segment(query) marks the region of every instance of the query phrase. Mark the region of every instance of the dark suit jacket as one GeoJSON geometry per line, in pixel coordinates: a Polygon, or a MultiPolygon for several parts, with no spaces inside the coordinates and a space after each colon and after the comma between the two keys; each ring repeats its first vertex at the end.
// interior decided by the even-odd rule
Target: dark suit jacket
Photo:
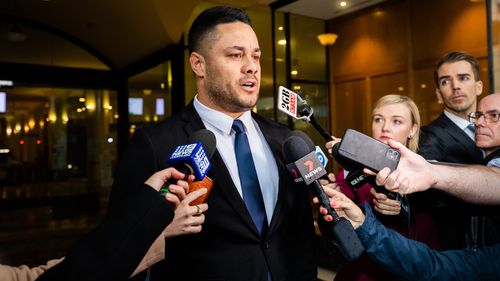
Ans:
{"type": "MultiPolygon", "coordinates": [[[[211,160],[212,168],[207,175],[215,182],[207,201],[209,208],[205,213],[206,219],[201,233],[173,238],[166,241],[166,260],[152,268],[152,280],[267,280],[267,271],[271,274],[273,281],[288,280],[316,280],[317,271],[313,253],[314,228],[308,191],[303,188],[295,186],[284,165],[282,154],[282,144],[289,129],[279,124],[253,114],[273,153],[278,166],[280,178],[278,199],[268,232],[263,239],[258,233],[241,197],[238,192],[220,155],[217,150],[211,160]]],[[[137,182],[142,182],[154,172],[167,167],[166,159],[175,146],[187,143],[190,135],[196,131],[205,128],[192,103],[180,113],[156,125],[136,131],[130,145],[121,162],[109,202],[110,213],[120,205],[124,194],[131,188],[135,188],[137,182]]]]}
{"type": "MultiPolygon", "coordinates": [[[[482,161],[482,151],[475,146],[475,142],[443,113],[435,120],[426,126],[422,127],[418,153],[428,160],[436,160],[442,162],[446,162],[468,164],[480,164],[482,161]]],[[[459,249],[467,247],[466,235],[469,231],[470,224],[471,206],[443,192],[436,190],[430,190],[417,196],[417,205],[423,211],[430,212],[436,220],[439,232],[439,237],[444,249],[459,249]]]]}
{"type": "Polygon", "coordinates": [[[477,148],[474,141],[469,137],[443,113],[435,120],[426,126],[422,127],[421,132],[419,148],[418,153],[428,160],[435,160],[443,162],[447,162],[469,164],[478,164],[482,162],[483,156],[481,150],[477,148]]]}

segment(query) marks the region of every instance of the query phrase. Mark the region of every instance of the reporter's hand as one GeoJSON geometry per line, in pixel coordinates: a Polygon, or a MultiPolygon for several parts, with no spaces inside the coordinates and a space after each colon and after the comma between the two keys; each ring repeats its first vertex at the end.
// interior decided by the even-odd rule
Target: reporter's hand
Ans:
{"type": "Polygon", "coordinates": [[[319,181],[322,186],[326,186],[329,188],[339,191],[339,188],[336,183],[336,179],[334,174],[332,173],[327,174],[328,180],[326,179],[319,179],[319,181]]]}
{"type": "Polygon", "coordinates": [[[370,192],[374,197],[373,201],[374,205],[374,209],[378,212],[385,215],[397,215],[400,213],[401,209],[401,205],[400,201],[396,200],[390,199],[384,194],[383,193],[379,193],[373,188],[371,188],[370,192]]]}
{"type": "MultiPolygon", "coordinates": [[[[364,223],[365,217],[361,209],[342,193],[325,186],[323,186],[324,191],[330,199],[330,206],[335,209],[338,215],[347,219],[352,224],[355,229],[364,223]]],[[[333,219],[331,215],[327,215],[327,211],[325,207],[320,207],[320,214],[322,214],[324,219],[329,222],[333,219]]],[[[318,203],[319,201],[316,196],[312,199],[314,203],[318,203]]]]}
{"type": "Polygon", "coordinates": [[[327,149],[330,155],[332,154],[332,149],[335,144],[341,141],[341,138],[337,138],[333,136],[331,136],[332,138],[332,140],[326,143],[325,146],[327,149]]]}
{"type": "Polygon", "coordinates": [[[205,219],[204,212],[208,209],[208,205],[205,203],[193,206],[189,205],[192,201],[201,196],[207,192],[207,188],[201,188],[190,193],[178,204],[175,210],[174,218],[170,224],[166,227],[163,233],[165,237],[172,237],[185,234],[191,234],[200,232],[205,219]]]}
{"type": "MultiPolygon", "coordinates": [[[[389,168],[382,169],[376,176],[376,183],[381,186],[385,186],[388,190],[399,193],[403,195],[426,190],[435,185],[437,176],[433,173],[436,173],[436,169],[432,169],[432,165],[421,156],[411,151],[399,142],[389,139],[388,143],[391,147],[396,149],[400,152],[401,156],[397,169],[391,173],[389,168]]],[[[373,172],[365,168],[364,172],[370,175],[376,175],[373,172]]]]}
{"type": "Polygon", "coordinates": [[[159,171],[153,174],[145,183],[159,192],[159,191],[166,181],[172,178],[178,180],[176,184],[172,184],[168,186],[170,192],[165,195],[166,200],[173,204],[174,207],[177,207],[180,203],[180,201],[184,199],[189,191],[189,187],[188,182],[194,181],[194,176],[192,175],[189,176],[187,181],[183,180],[185,176],[184,174],[176,170],[175,168],[170,167],[159,171]]]}

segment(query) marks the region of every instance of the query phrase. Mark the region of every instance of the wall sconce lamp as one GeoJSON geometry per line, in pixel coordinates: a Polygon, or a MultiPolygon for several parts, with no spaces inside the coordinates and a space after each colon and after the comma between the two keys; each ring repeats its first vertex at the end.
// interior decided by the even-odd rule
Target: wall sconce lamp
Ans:
{"type": "Polygon", "coordinates": [[[334,33],[322,33],[324,34],[319,34],[317,37],[321,45],[325,46],[329,46],[334,44],[336,41],[338,37],[338,35],[334,33]]]}

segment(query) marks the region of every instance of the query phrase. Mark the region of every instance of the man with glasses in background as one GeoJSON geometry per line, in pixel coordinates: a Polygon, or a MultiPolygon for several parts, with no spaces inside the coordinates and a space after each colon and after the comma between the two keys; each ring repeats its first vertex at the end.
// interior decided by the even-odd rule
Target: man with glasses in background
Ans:
{"type": "MultiPolygon", "coordinates": [[[[500,168],[500,93],[494,93],[483,98],[479,103],[477,111],[469,113],[470,122],[475,124],[475,132],[476,146],[482,149],[486,155],[483,161],[484,165],[500,168]]],[[[477,229],[483,230],[477,233],[482,234],[477,238],[478,246],[481,247],[492,245],[500,242],[500,223],[499,206],[488,207],[482,206],[473,211],[477,215],[477,229]]]]}

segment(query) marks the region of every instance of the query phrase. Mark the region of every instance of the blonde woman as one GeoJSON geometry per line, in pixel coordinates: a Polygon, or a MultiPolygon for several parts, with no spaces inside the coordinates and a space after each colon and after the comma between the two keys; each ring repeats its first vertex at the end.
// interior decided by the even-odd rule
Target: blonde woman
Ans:
{"type": "MultiPolygon", "coordinates": [[[[366,201],[371,204],[380,221],[385,225],[412,239],[418,240],[427,244],[432,248],[439,248],[436,232],[432,218],[428,215],[423,213],[413,214],[414,210],[406,197],[398,197],[391,199],[384,194],[376,192],[372,184],[368,183],[355,190],[348,185],[344,178],[348,172],[341,168],[337,175],[336,182],[341,192],[359,205],[364,205],[366,201]],[[402,213],[402,205],[405,211],[402,213]]],[[[372,137],[386,143],[390,139],[400,142],[414,152],[418,149],[420,126],[420,117],[418,108],[410,97],[399,95],[385,95],[377,101],[372,112],[372,137]]],[[[337,274],[335,280],[397,280],[388,272],[372,261],[366,256],[362,256],[359,260],[349,263],[344,263],[337,274]]],[[[329,142],[327,148],[333,146],[329,142]]]]}

